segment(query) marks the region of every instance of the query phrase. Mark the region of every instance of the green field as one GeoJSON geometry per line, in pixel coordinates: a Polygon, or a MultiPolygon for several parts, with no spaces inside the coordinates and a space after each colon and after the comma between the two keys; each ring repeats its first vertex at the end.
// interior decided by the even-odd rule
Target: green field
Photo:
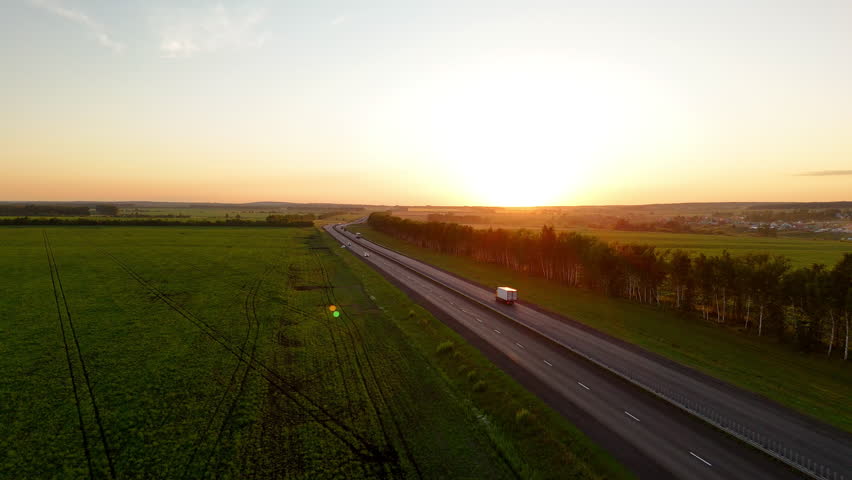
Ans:
{"type": "Polygon", "coordinates": [[[403,478],[616,478],[628,476],[614,461],[407,297],[315,229],[284,229],[161,227],[5,227],[0,230],[0,261],[5,273],[0,279],[0,369],[0,478],[102,477],[143,478],[403,478]],[[329,308],[333,303],[343,315],[335,318],[329,308]],[[452,342],[453,347],[436,348],[443,342],[452,342]]]}
{"type": "Polygon", "coordinates": [[[568,316],[599,330],[746,389],[765,396],[777,402],[848,431],[852,430],[852,361],[845,362],[837,358],[830,360],[817,353],[808,355],[796,352],[788,345],[779,344],[764,337],[760,338],[653,307],[598,295],[585,290],[569,288],[537,277],[531,277],[499,267],[416,247],[376,231],[365,225],[350,228],[380,243],[484,285],[509,284],[519,289],[523,299],[568,316]]]}
{"type": "Polygon", "coordinates": [[[771,253],[790,257],[793,267],[805,267],[817,262],[830,266],[838,262],[844,253],[852,252],[852,242],[830,240],[786,237],[782,236],[773,238],[741,235],[714,235],[647,232],[632,232],[608,230],[581,230],[580,232],[598,237],[603,241],[626,243],[641,243],[653,245],[662,250],[678,248],[708,255],[716,255],[727,249],[732,255],[741,255],[747,253],[771,253]]]}
{"type": "MultiPolygon", "coordinates": [[[[624,243],[645,244],[656,246],[658,250],[679,249],[710,255],[720,254],[725,249],[733,255],[741,255],[747,253],[771,253],[790,257],[793,267],[805,267],[817,262],[830,266],[838,262],[844,253],[852,252],[852,242],[846,241],[811,238],[798,238],[794,236],[764,237],[741,235],[719,235],[655,232],[640,232],[579,228],[559,228],[558,231],[572,231],[597,237],[604,241],[624,243]]],[[[471,225],[477,228],[488,228],[490,225],[471,225]]],[[[512,227],[502,227],[494,224],[494,228],[515,229],[512,227]]]]}

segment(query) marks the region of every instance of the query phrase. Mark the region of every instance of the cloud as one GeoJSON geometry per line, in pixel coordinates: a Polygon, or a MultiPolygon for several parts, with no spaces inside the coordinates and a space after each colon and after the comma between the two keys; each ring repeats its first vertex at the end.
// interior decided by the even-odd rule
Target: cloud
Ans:
{"type": "Polygon", "coordinates": [[[796,176],[852,176],[852,170],[823,170],[821,171],[804,172],[802,173],[796,174],[796,176]]]}
{"type": "Polygon", "coordinates": [[[52,14],[66,19],[84,27],[88,32],[90,36],[103,46],[111,50],[116,53],[120,53],[124,49],[124,45],[110,37],[105,31],[102,25],[81,11],[65,7],[61,5],[54,0],[29,0],[31,4],[35,7],[52,14]]]}
{"type": "Polygon", "coordinates": [[[339,25],[345,22],[346,20],[346,16],[339,16],[335,18],[330,22],[330,25],[334,26],[339,25]]]}
{"type": "Polygon", "coordinates": [[[220,4],[212,8],[201,10],[180,10],[161,14],[154,22],[159,40],[159,49],[165,58],[178,58],[189,57],[198,53],[207,53],[222,50],[234,50],[246,48],[258,48],[264,45],[268,37],[267,33],[258,31],[258,27],[266,17],[265,11],[258,9],[246,9],[239,11],[230,11],[220,4]]]}

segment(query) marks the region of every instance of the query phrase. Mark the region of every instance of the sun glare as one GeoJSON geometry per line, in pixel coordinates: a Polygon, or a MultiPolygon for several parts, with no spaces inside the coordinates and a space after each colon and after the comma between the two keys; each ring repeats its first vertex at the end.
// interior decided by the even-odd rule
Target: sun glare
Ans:
{"type": "Polygon", "coordinates": [[[571,202],[584,189],[590,172],[608,153],[612,145],[624,142],[629,135],[628,125],[636,119],[637,110],[630,85],[618,75],[597,67],[553,68],[551,62],[539,61],[491,65],[463,75],[431,98],[430,147],[434,156],[446,164],[452,177],[460,178],[458,188],[469,193],[474,203],[502,206],[535,206],[571,202]]]}

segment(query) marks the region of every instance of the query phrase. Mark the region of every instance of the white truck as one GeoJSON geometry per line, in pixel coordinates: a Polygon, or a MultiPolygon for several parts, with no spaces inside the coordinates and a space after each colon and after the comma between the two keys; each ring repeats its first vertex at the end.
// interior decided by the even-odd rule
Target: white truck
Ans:
{"type": "Polygon", "coordinates": [[[511,305],[518,300],[518,294],[516,289],[509,287],[497,287],[496,292],[496,301],[511,305]]]}

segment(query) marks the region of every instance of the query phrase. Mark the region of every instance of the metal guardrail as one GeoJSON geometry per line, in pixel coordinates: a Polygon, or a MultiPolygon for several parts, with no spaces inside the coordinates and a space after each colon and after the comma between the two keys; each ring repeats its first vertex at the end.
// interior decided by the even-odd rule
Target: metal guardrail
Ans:
{"type": "MultiPolygon", "coordinates": [[[[708,423],[730,435],[816,480],[847,480],[848,472],[841,472],[819,463],[785,445],[781,442],[730,419],[718,412],[678,392],[674,392],[657,384],[643,381],[631,373],[619,370],[542,332],[536,328],[516,319],[486,303],[438,280],[406,264],[363,243],[363,238],[355,239],[360,246],[397,264],[437,285],[480,305],[524,328],[562,347],[684,411],[708,423]]],[[[380,247],[408,258],[405,254],[383,246],[380,247]]]]}

